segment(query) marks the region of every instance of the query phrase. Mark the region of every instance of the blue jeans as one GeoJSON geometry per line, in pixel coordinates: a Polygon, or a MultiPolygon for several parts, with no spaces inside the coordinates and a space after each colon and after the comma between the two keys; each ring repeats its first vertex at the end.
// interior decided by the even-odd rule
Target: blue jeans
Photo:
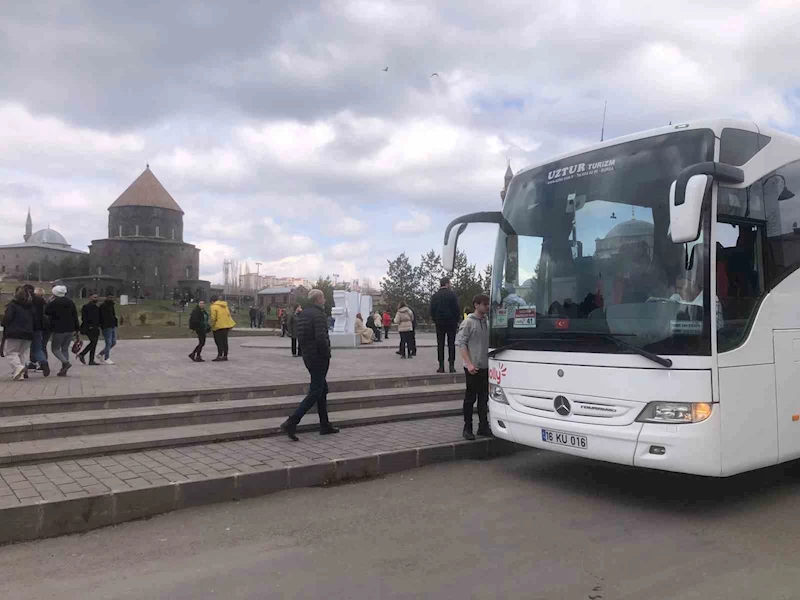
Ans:
{"type": "Polygon", "coordinates": [[[110,358],[110,350],[116,345],[117,337],[116,327],[111,327],[103,329],[103,335],[105,343],[105,347],[101,352],[101,354],[106,361],[110,358]]]}
{"type": "Polygon", "coordinates": [[[43,331],[33,331],[33,340],[31,345],[30,356],[31,362],[42,363],[47,363],[47,355],[45,351],[43,339],[43,331]]]}

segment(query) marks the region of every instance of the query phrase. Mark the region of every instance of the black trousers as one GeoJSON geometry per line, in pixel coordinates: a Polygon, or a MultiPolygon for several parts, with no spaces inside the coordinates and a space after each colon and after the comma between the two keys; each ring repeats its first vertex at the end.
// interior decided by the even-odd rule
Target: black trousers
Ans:
{"type": "Polygon", "coordinates": [[[473,421],[473,407],[477,399],[479,422],[480,429],[489,429],[488,414],[488,369],[480,369],[474,374],[470,374],[465,367],[466,383],[466,389],[463,408],[465,426],[472,427],[473,421]]]}
{"type": "Polygon", "coordinates": [[[198,344],[193,351],[192,354],[199,357],[205,344],[207,335],[205,331],[195,331],[198,339],[198,344]]]}
{"type": "Polygon", "coordinates": [[[89,340],[89,343],[86,347],[79,355],[85,357],[88,352],[89,356],[90,362],[94,362],[97,344],[99,338],[100,332],[99,328],[92,327],[87,330],[87,336],[89,340]]]}
{"type": "Polygon", "coordinates": [[[401,355],[405,356],[407,351],[408,355],[414,355],[413,331],[409,331],[407,332],[399,332],[400,338],[400,346],[399,348],[401,355]]]}
{"type": "Polygon", "coordinates": [[[213,333],[214,340],[217,347],[218,355],[220,357],[228,357],[228,334],[230,330],[229,328],[222,329],[216,330],[213,333]]]}
{"type": "Polygon", "coordinates": [[[302,356],[302,350],[297,341],[297,337],[292,337],[291,340],[291,345],[292,355],[295,356],[302,356]]]}
{"type": "Polygon", "coordinates": [[[450,364],[454,364],[456,355],[455,348],[455,340],[457,329],[457,323],[446,323],[444,324],[436,324],[437,346],[437,350],[438,360],[440,365],[444,365],[444,351],[445,341],[447,342],[448,350],[448,359],[450,364]]]}
{"type": "Polygon", "coordinates": [[[383,327],[384,331],[384,338],[387,339],[388,339],[388,335],[390,328],[390,326],[385,326],[383,327]]]}
{"type": "Polygon", "coordinates": [[[330,363],[329,357],[324,359],[316,358],[310,359],[304,356],[304,363],[310,375],[311,379],[308,393],[293,414],[289,417],[288,422],[297,425],[309,410],[316,404],[319,416],[320,424],[323,427],[329,424],[329,419],[327,409],[327,402],[328,386],[326,378],[330,363]]]}

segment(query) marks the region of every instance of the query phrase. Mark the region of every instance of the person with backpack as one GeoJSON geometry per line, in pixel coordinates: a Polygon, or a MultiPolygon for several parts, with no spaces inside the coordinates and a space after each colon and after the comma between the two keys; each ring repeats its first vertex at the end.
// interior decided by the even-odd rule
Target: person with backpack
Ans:
{"type": "Polygon", "coordinates": [[[2,320],[4,344],[4,353],[11,367],[13,380],[17,381],[23,379],[26,374],[26,366],[25,355],[29,352],[34,336],[34,310],[32,300],[32,294],[24,287],[18,287],[11,302],[7,306],[2,320]]]}
{"type": "Polygon", "coordinates": [[[189,328],[196,333],[198,340],[198,344],[190,354],[189,357],[193,362],[204,362],[201,356],[202,350],[205,344],[207,333],[211,331],[210,320],[209,314],[205,309],[205,302],[200,300],[190,315],[189,324],[189,328]]]}
{"type": "Polygon", "coordinates": [[[77,310],[73,301],[66,297],[67,289],[64,285],[57,285],[52,290],[54,298],[45,308],[45,313],[50,320],[51,342],[52,353],[61,363],[61,368],[56,376],[62,377],[66,376],[71,364],[69,357],[70,345],[80,328],[77,310]]]}

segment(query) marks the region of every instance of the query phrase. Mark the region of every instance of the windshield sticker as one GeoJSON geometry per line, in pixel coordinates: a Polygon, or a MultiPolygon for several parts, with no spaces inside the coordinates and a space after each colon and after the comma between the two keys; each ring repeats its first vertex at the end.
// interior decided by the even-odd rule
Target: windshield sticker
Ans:
{"type": "Polygon", "coordinates": [[[507,309],[503,308],[497,308],[494,313],[492,326],[497,327],[507,327],[507,309]]]}
{"type": "Polygon", "coordinates": [[[671,335],[702,335],[703,325],[701,321],[671,320],[670,325],[671,335]]]}
{"type": "Polygon", "coordinates": [[[615,159],[609,160],[590,163],[580,163],[557,169],[548,172],[547,179],[548,185],[586,176],[615,171],[615,159]]]}
{"type": "Polygon", "coordinates": [[[514,328],[536,328],[536,309],[534,305],[533,307],[523,308],[517,308],[514,314],[514,328]]]}

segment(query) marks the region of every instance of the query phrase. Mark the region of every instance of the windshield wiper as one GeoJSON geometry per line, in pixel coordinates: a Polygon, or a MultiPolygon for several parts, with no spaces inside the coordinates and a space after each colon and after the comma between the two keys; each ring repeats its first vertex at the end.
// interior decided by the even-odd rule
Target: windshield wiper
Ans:
{"type": "Polygon", "coordinates": [[[656,363],[668,368],[672,367],[673,363],[672,359],[665,358],[656,354],[619,339],[611,334],[600,333],[595,335],[601,335],[612,340],[621,347],[626,348],[656,363]]]}
{"type": "Polygon", "coordinates": [[[633,345],[623,341],[616,336],[610,333],[604,333],[601,331],[559,331],[559,335],[567,334],[578,335],[591,335],[613,341],[619,348],[625,348],[662,366],[668,368],[672,366],[672,360],[633,345]]]}
{"type": "MultiPolygon", "coordinates": [[[[537,336],[538,339],[547,339],[547,337],[539,337],[543,333],[554,333],[558,336],[550,339],[559,339],[566,341],[563,335],[567,335],[578,336],[582,335],[599,337],[610,340],[617,344],[619,347],[627,349],[660,365],[669,368],[673,366],[673,361],[624,341],[609,333],[599,332],[593,332],[571,331],[566,330],[557,332],[540,332],[537,336]]],[[[532,341],[537,338],[533,338],[530,340],[522,341],[499,348],[493,351],[497,352],[511,348],[532,341]]],[[[488,355],[493,356],[491,351],[488,355]]]]}

